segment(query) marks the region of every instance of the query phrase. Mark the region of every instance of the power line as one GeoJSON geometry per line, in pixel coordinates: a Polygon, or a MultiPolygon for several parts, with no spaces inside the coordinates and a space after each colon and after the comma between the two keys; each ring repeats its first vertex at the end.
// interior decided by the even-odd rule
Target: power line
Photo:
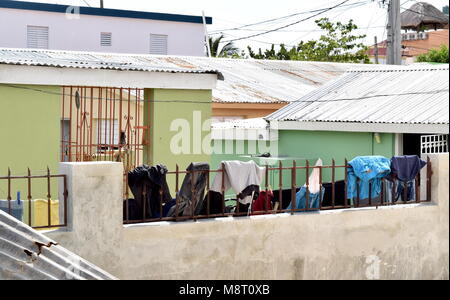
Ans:
{"type": "Polygon", "coordinates": [[[263,24],[270,23],[277,21],[282,20],[295,16],[299,15],[304,14],[312,13],[324,10],[323,7],[322,9],[318,9],[307,11],[297,13],[272,19],[261,21],[255,23],[249,24],[243,24],[242,26],[224,29],[212,31],[212,33],[216,33],[226,31],[233,31],[243,29],[245,28],[263,24]]]}
{"type": "MultiPolygon", "coordinates": [[[[324,32],[328,30],[318,29],[314,29],[312,30],[279,30],[279,32],[289,32],[296,33],[305,32],[309,33],[316,32],[324,32]]],[[[267,31],[267,29],[238,29],[234,30],[228,30],[231,31],[243,31],[256,32],[260,32],[267,31]]],[[[385,26],[371,26],[367,27],[360,27],[355,30],[363,30],[379,28],[383,28],[385,26]]],[[[215,34],[219,34],[223,32],[217,32],[219,33],[213,33],[215,34]]],[[[224,33],[222,34],[227,35],[229,35],[230,34],[224,33]]]]}
{"type": "Polygon", "coordinates": [[[89,7],[91,7],[91,5],[85,0],[81,0],[89,7]]]}
{"type": "Polygon", "coordinates": [[[350,1],[351,0],[346,0],[332,7],[327,8],[320,12],[311,16],[295,22],[264,32],[252,35],[245,37],[243,37],[227,41],[224,41],[224,43],[234,42],[237,41],[251,38],[267,34],[269,33],[278,31],[300,23],[306,21],[338,7],[350,1]]]}
{"type": "MultiPolygon", "coordinates": [[[[439,90],[424,92],[417,92],[394,94],[387,94],[373,95],[354,98],[331,99],[329,100],[306,100],[284,101],[279,102],[294,103],[318,103],[352,101],[357,101],[362,100],[379,98],[404,96],[423,95],[427,95],[443,93],[447,93],[450,91],[448,88],[443,90],[439,90]]],[[[67,94],[42,90],[37,88],[32,88],[13,85],[7,84],[0,84],[2,85],[13,88],[26,90],[30,90],[46,94],[62,96],[72,96],[67,94]]],[[[212,102],[191,101],[183,100],[172,100],[162,101],[154,100],[150,100],[147,102],[156,103],[167,103],[172,104],[176,103],[189,104],[194,104],[211,105],[212,102]]],[[[88,99],[105,100],[105,98],[87,97],[88,99]]],[[[144,102],[148,100],[139,100],[139,102],[144,102]]],[[[108,100],[120,100],[111,98],[108,100]]],[[[345,73],[344,71],[339,73],[345,73]]]]}
{"type": "MultiPolygon", "coordinates": [[[[306,34],[301,36],[290,42],[292,45],[292,43],[296,43],[306,37],[312,33],[312,31],[311,31],[306,34]]],[[[368,4],[372,2],[370,1],[368,2],[366,2],[354,3],[354,7],[351,8],[353,8],[363,6],[368,4]]],[[[346,10],[342,12],[333,17],[332,20],[336,19],[337,18],[343,14],[347,12],[346,10]]]]}

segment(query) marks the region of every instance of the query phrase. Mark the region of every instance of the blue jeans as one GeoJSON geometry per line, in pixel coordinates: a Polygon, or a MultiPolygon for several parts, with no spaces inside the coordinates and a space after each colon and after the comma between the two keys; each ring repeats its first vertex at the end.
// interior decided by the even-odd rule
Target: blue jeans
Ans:
{"type": "MultiPolygon", "coordinates": [[[[310,193],[309,192],[308,206],[308,210],[318,210],[320,209],[320,205],[323,200],[323,197],[325,193],[325,188],[322,187],[321,193],[314,194],[310,193]]],[[[296,195],[296,210],[305,210],[307,206],[306,203],[307,188],[306,187],[302,187],[298,193],[296,195]]],[[[292,210],[293,208],[292,202],[287,209],[288,210],[292,210]]]]}

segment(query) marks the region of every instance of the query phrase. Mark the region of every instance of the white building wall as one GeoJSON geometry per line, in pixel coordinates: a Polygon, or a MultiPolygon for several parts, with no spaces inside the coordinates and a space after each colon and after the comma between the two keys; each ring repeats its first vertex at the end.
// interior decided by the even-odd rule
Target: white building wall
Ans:
{"type": "Polygon", "coordinates": [[[48,12],[0,8],[0,47],[15,48],[27,48],[27,25],[49,26],[49,49],[64,50],[146,54],[150,54],[150,34],[157,34],[168,35],[168,55],[205,56],[204,43],[204,32],[203,25],[194,23],[137,19],[127,18],[80,15],[78,19],[69,19],[65,14],[48,12]],[[100,44],[100,32],[112,32],[112,47],[102,47],[100,44]]]}

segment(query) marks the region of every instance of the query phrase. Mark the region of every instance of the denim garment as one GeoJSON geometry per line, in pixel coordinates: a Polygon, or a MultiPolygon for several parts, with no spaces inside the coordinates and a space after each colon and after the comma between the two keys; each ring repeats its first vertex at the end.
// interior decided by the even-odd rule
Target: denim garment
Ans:
{"type": "Polygon", "coordinates": [[[372,189],[371,196],[372,200],[380,196],[382,179],[391,173],[391,160],[381,156],[367,156],[365,157],[357,157],[348,164],[352,167],[348,169],[348,196],[353,206],[358,196],[358,185],[359,187],[359,195],[361,201],[369,198],[370,188],[372,189]],[[357,183],[359,178],[359,184],[357,183]]]}
{"type": "MultiPolygon", "coordinates": [[[[401,201],[404,202],[404,183],[398,180],[395,180],[394,200],[393,197],[392,189],[394,189],[394,182],[390,181],[391,180],[386,180],[385,183],[385,188],[384,203],[388,203],[391,204],[395,202],[401,201]]],[[[415,181],[413,180],[414,181],[409,181],[407,184],[407,200],[406,202],[415,201],[416,201],[416,192],[415,181]]]]}
{"type": "MultiPolygon", "coordinates": [[[[309,193],[308,205],[308,209],[311,210],[319,210],[320,208],[320,204],[323,200],[323,197],[325,193],[325,190],[322,186],[321,191],[321,193],[319,193],[313,194],[309,193]]],[[[307,189],[306,187],[302,187],[298,193],[296,195],[296,210],[302,210],[306,209],[306,201],[307,189]]],[[[292,210],[293,208],[292,201],[291,203],[288,207],[287,210],[292,210]]]]}
{"type": "Polygon", "coordinates": [[[416,194],[415,179],[411,181],[407,182],[406,186],[407,188],[407,199],[405,199],[405,185],[402,181],[397,181],[397,193],[396,202],[400,201],[405,202],[416,201],[416,194]]]}

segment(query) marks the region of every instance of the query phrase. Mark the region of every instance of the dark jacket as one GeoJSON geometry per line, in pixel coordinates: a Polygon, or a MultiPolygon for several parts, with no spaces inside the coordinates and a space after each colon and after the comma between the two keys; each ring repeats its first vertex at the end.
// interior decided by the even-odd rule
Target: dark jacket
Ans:
{"type": "Polygon", "coordinates": [[[172,199],[166,180],[167,169],[164,165],[159,165],[151,167],[144,165],[133,170],[128,173],[128,185],[135,199],[128,200],[129,220],[138,220],[157,218],[160,214],[161,205],[170,202],[172,199]],[[145,208],[145,216],[144,213],[144,206],[145,208]]]}
{"type": "MultiPolygon", "coordinates": [[[[204,205],[205,190],[207,185],[208,175],[210,168],[209,164],[205,163],[192,163],[186,170],[188,173],[184,180],[181,188],[177,196],[178,208],[178,216],[186,216],[199,215],[204,205]]],[[[169,212],[168,217],[176,217],[177,206],[173,206],[169,212]]]]}
{"type": "Polygon", "coordinates": [[[422,160],[417,156],[398,156],[391,159],[391,177],[396,178],[403,182],[408,182],[413,180],[417,177],[420,172],[427,164],[426,162],[422,160]]]}

